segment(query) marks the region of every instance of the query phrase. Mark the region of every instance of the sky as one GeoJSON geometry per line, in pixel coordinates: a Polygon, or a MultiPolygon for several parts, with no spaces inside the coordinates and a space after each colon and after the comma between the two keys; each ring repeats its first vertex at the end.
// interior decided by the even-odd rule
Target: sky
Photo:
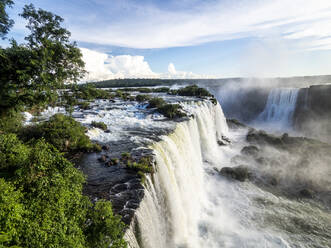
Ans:
{"type": "MultiPolygon", "coordinates": [[[[20,0],[15,0],[15,6],[8,11],[15,23],[9,35],[20,42],[24,42],[23,38],[27,33],[25,20],[18,16],[25,4],[33,3],[37,7],[50,11],[65,18],[64,25],[72,34],[72,38],[82,50],[88,73],[87,80],[99,80],[115,78],[215,78],[238,77],[278,77],[331,74],[331,0],[176,0],[20,0]]],[[[9,41],[0,41],[0,46],[6,46],[9,41]]]]}

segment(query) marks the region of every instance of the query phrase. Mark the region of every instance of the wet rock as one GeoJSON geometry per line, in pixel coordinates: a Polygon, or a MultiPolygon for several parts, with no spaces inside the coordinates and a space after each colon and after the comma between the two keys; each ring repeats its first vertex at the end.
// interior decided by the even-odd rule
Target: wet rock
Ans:
{"type": "Polygon", "coordinates": [[[104,145],[103,144],[102,149],[105,150],[109,151],[110,150],[110,146],[108,145],[104,145]]]}
{"type": "Polygon", "coordinates": [[[217,140],[218,145],[220,146],[224,146],[228,144],[229,143],[227,143],[222,140],[217,140]]]}
{"type": "Polygon", "coordinates": [[[223,135],[222,135],[221,139],[217,140],[218,145],[223,146],[227,145],[231,143],[230,139],[223,135]]]}
{"type": "Polygon", "coordinates": [[[102,162],[106,162],[107,158],[105,155],[102,155],[102,156],[98,158],[98,161],[102,162]]]}
{"type": "Polygon", "coordinates": [[[284,144],[284,143],[281,137],[279,137],[272,135],[265,133],[267,132],[262,131],[258,131],[254,129],[250,129],[246,137],[246,140],[250,143],[260,145],[269,145],[281,148],[284,144]]]}
{"type": "Polygon", "coordinates": [[[243,166],[240,166],[236,167],[223,167],[219,172],[222,176],[236,180],[243,182],[247,179],[249,178],[250,174],[248,168],[247,168],[243,166]]]}
{"type": "Polygon", "coordinates": [[[314,192],[311,190],[306,188],[299,191],[299,196],[303,198],[307,198],[312,199],[314,195],[314,192]]]}
{"type": "Polygon", "coordinates": [[[110,133],[111,131],[108,129],[103,132],[107,133],[110,133]]]}
{"type": "Polygon", "coordinates": [[[227,119],[226,121],[229,128],[232,129],[237,129],[244,128],[247,126],[243,124],[242,123],[235,119],[227,119]]]}
{"type": "Polygon", "coordinates": [[[257,158],[259,154],[259,149],[255,146],[251,145],[253,146],[247,146],[243,147],[242,151],[241,149],[241,154],[255,158],[257,158]]]}

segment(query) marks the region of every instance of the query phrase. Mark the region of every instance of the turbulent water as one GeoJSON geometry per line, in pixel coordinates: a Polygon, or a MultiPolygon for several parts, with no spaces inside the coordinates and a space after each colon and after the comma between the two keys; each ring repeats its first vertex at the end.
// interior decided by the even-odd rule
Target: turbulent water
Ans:
{"type": "Polygon", "coordinates": [[[257,117],[257,121],[261,124],[266,125],[275,129],[282,130],[289,130],[292,128],[293,116],[295,109],[298,95],[299,91],[299,88],[275,88],[271,90],[268,96],[267,102],[265,107],[262,113],[257,117]]]}
{"type": "MultiPolygon", "coordinates": [[[[232,181],[218,174],[215,169],[234,166],[232,158],[240,153],[243,146],[247,145],[245,139],[247,130],[229,131],[221,106],[206,102],[205,103],[183,104],[183,108],[194,115],[188,122],[169,123],[156,116],[150,114],[134,103],[127,105],[99,101],[92,105],[92,110],[82,111],[77,109],[74,113],[76,119],[87,125],[93,120],[105,122],[112,132],[106,133],[97,129],[90,129],[88,135],[95,140],[111,142],[115,140],[128,140],[143,145],[147,135],[140,136],[138,143],[136,135],[131,135],[128,139],[128,130],[164,129],[176,126],[171,134],[162,136],[160,141],[154,143],[151,147],[155,154],[156,162],[153,176],[148,176],[145,183],[145,195],[136,213],[136,224],[132,225],[126,236],[130,247],[135,248],[281,248],[324,248],[331,247],[331,216],[330,211],[313,202],[290,199],[273,194],[248,181],[244,182],[232,181]],[[231,144],[219,146],[218,141],[225,142],[225,137],[231,140],[231,144]]],[[[266,113],[276,108],[283,108],[283,113],[289,113],[285,119],[280,119],[284,126],[288,125],[292,108],[296,101],[295,90],[277,90],[269,96],[266,113]]],[[[51,109],[43,114],[45,118],[55,112],[62,112],[62,109],[51,109]]],[[[272,120],[280,120],[275,117],[282,112],[277,110],[274,115],[265,115],[272,120]]]]}
{"type": "Polygon", "coordinates": [[[225,247],[229,248],[290,247],[328,247],[330,235],[324,233],[316,235],[313,230],[319,225],[326,233],[330,228],[329,222],[331,218],[330,214],[322,211],[316,206],[303,202],[293,201],[276,196],[259,188],[250,182],[241,183],[230,181],[215,173],[214,167],[219,169],[225,166],[232,166],[231,158],[238,153],[245,143],[243,139],[245,133],[241,131],[233,132],[228,130],[220,105],[204,104],[193,111],[195,117],[189,121],[180,123],[172,134],[163,137],[161,141],[152,146],[156,156],[156,172],[153,177],[149,177],[146,183],[146,194],[136,214],[138,224],[135,228],[138,233],[136,240],[131,233],[131,247],[149,248],[200,248],[205,247],[212,248],[225,247]],[[223,136],[231,137],[231,144],[227,146],[218,146],[217,141],[223,136]]]}

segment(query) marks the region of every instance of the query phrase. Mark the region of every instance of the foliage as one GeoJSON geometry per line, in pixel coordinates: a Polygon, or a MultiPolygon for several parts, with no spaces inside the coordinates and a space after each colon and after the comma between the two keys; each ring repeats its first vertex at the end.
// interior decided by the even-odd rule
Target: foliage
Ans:
{"type": "Polygon", "coordinates": [[[1,113],[0,116],[0,133],[3,132],[17,132],[22,126],[23,120],[24,118],[22,114],[17,112],[12,109],[6,113],[1,113]]]}
{"type": "Polygon", "coordinates": [[[120,217],[113,215],[110,203],[104,202],[97,202],[94,208],[86,196],[82,196],[82,190],[85,179],[82,173],[78,170],[53,146],[47,143],[42,139],[25,144],[18,140],[14,134],[0,134],[0,139],[5,145],[1,145],[0,154],[1,162],[6,161],[6,166],[0,167],[0,172],[5,172],[14,168],[14,173],[10,173],[5,179],[0,177],[0,247],[18,246],[23,247],[83,247],[109,247],[105,245],[112,243],[112,247],[125,247],[125,242],[122,237],[124,228],[124,224],[120,221],[120,217]],[[13,157],[21,154],[19,158],[13,157]]]}
{"type": "Polygon", "coordinates": [[[150,157],[143,157],[137,162],[133,162],[130,160],[127,161],[127,168],[131,169],[145,173],[153,173],[154,171],[154,170],[151,164],[151,160],[150,157]]]}
{"type": "Polygon", "coordinates": [[[176,91],[177,95],[184,96],[193,96],[202,97],[207,96],[205,97],[210,97],[212,96],[206,89],[198,87],[197,85],[191,85],[189,86],[188,86],[181,88],[176,91]]]}
{"type": "Polygon", "coordinates": [[[89,211],[88,218],[91,223],[88,226],[86,230],[87,238],[90,247],[99,248],[108,248],[111,243],[111,248],[119,248],[126,247],[126,243],[122,238],[125,226],[121,221],[120,216],[114,216],[112,210],[111,203],[108,201],[100,200],[94,205],[93,211],[89,211]]]}
{"type": "Polygon", "coordinates": [[[55,146],[58,150],[67,152],[84,151],[90,151],[94,149],[94,145],[90,140],[85,134],[85,128],[79,122],[75,121],[72,117],[61,114],[56,114],[49,119],[49,120],[32,127],[28,127],[21,133],[21,137],[26,140],[34,139],[38,139],[44,137],[46,141],[55,146]]]}
{"type": "Polygon", "coordinates": [[[141,94],[143,95],[137,95],[136,97],[136,101],[138,102],[142,102],[147,101],[151,98],[150,97],[149,95],[141,94]]]}
{"type": "Polygon", "coordinates": [[[93,85],[89,84],[84,84],[84,85],[77,87],[73,88],[73,95],[72,97],[80,99],[88,100],[103,99],[108,99],[110,98],[110,94],[109,91],[107,91],[95,88],[93,85]]]}
{"type": "Polygon", "coordinates": [[[10,109],[19,110],[23,106],[31,106],[37,104],[45,104],[54,100],[57,95],[55,90],[66,82],[75,82],[83,76],[84,72],[84,63],[81,59],[82,55],[75,43],[71,43],[69,39],[70,35],[69,31],[61,27],[62,18],[49,12],[40,9],[36,10],[33,5],[26,5],[21,16],[28,21],[27,27],[30,31],[30,35],[26,37],[28,43],[19,45],[13,40],[8,48],[0,50],[1,57],[0,64],[1,71],[0,78],[0,106],[1,112],[7,113],[10,109]]]}
{"type": "Polygon", "coordinates": [[[16,135],[12,134],[9,134],[5,135],[0,135],[0,169],[3,170],[3,169],[10,170],[19,168],[26,163],[29,157],[29,149],[24,145],[23,145],[21,141],[17,139],[16,135]]]}
{"type": "Polygon", "coordinates": [[[186,115],[185,113],[181,111],[182,107],[178,104],[165,104],[158,108],[157,107],[157,111],[162,114],[166,117],[171,118],[169,119],[185,117],[186,115]]]}
{"type": "Polygon", "coordinates": [[[104,122],[100,122],[92,121],[91,126],[98,128],[99,128],[105,131],[106,129],[107,131],[107,126],[104,122]]]}
{"type": "Polygon", "coordinates": [[[18,242],[19,231],[19,227],[23,224],[22,221],[22,216],[25,214],[24,207],[20,201],[22,197],[22,192],[15,190],[15,187],[10,183],[5,181],[4,179],[0,178],[0,230],[2,233],[0,231],[0,247],[10,245],[10,243],[14,243],[18,242]]]}
{"type": "Polygon", "coordinates": [[[151,108],[158,108],[165,104],[165,102],[163,98],[155,97],[153,98],[151,100],[150,99],[148,103],[149,103],[148,107],[151,108]]]}
{"type": "Polygon", "coordinates": [[[83,102],[78,103],[78,105],[81,109],[86,110],[90,109],[91,107],[90,108],[90,103],[85,101],[83,102]]]}
{"type": "Polygon", "coordinates": [[[13,3],[14,4],[12,0],[1,0],[0,3],[0,36],[3,40],[5,37],[5,36],[13,25],[14,23],[14,21],[10,19],[7,13],[6,12],[6,7],[12,7],[13,3]]]}

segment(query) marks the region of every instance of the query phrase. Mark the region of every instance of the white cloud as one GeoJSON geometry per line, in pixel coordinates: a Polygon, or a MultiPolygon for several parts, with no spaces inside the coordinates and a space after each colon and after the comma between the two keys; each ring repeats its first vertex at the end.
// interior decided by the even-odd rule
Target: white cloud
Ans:
{"type": "Polygon", "coordinates": [[[195,45],[207,42],[246,37],[270,37],[278,35],[286,40],[293,39],[308,39],[309,43],[305,43],[307,47],[314,46],[314,41],[324,37],[331,36],[331,0],[316,0],[312,1],[306,0],[242,0],[240,1],[216,1],[211,4],[204,2],[197,3],[196,9],[188,9],[168,10],[164,8],[159,8],[154,5],[136,4],[127,0],[125,6],[119,7],[119,14],[125,8],[132,9],[132,15],[126,15],[113,21],[107,17],[100,18],[98,25],[90,25],[87,20],[80,26],[72,26],[73,38],[80,41],[136,48],[159,48],[195,45]]]}
{"type": "Polygon", "coordinates": [[[88,73],[85,79],[86,81],[101,80],[120,78],[155,78],[160,76],[153,72],[149,66],[149,64],[145,61],[143,56],[134,56],[128,55],[112,56],[85,48],[81,48],[82,53],[85,64],[85,68],[88,73]]]}
{"type": "Polygon", "coordinates": [[[143,56],[135,56],[127,55],[111,56],[107,54],[95,51],[85,48],[80,48],[83,55],[83,59],[85,63],[85,69],[88,73],[85,79],[87,81],[105,80],[109,79],[124,78],[169,78],[173,79],[178,78],[211,78],[211,76],[197,74],[190,72],[181,71],[177,71],[173,63],[169,63],[167,73],[157,73],[152,71],[147,61],[145,61],[143,56]]]}
{"type": "Polygon", "coordinates": [[[162,78],[177,79],[194,79],[211,78],[215,78],[214,76],[197,74],[192,72],[181,71],[177,71],[173,63],[169,63],[168,68],[168,72],[161,75],[162,78]]]}

